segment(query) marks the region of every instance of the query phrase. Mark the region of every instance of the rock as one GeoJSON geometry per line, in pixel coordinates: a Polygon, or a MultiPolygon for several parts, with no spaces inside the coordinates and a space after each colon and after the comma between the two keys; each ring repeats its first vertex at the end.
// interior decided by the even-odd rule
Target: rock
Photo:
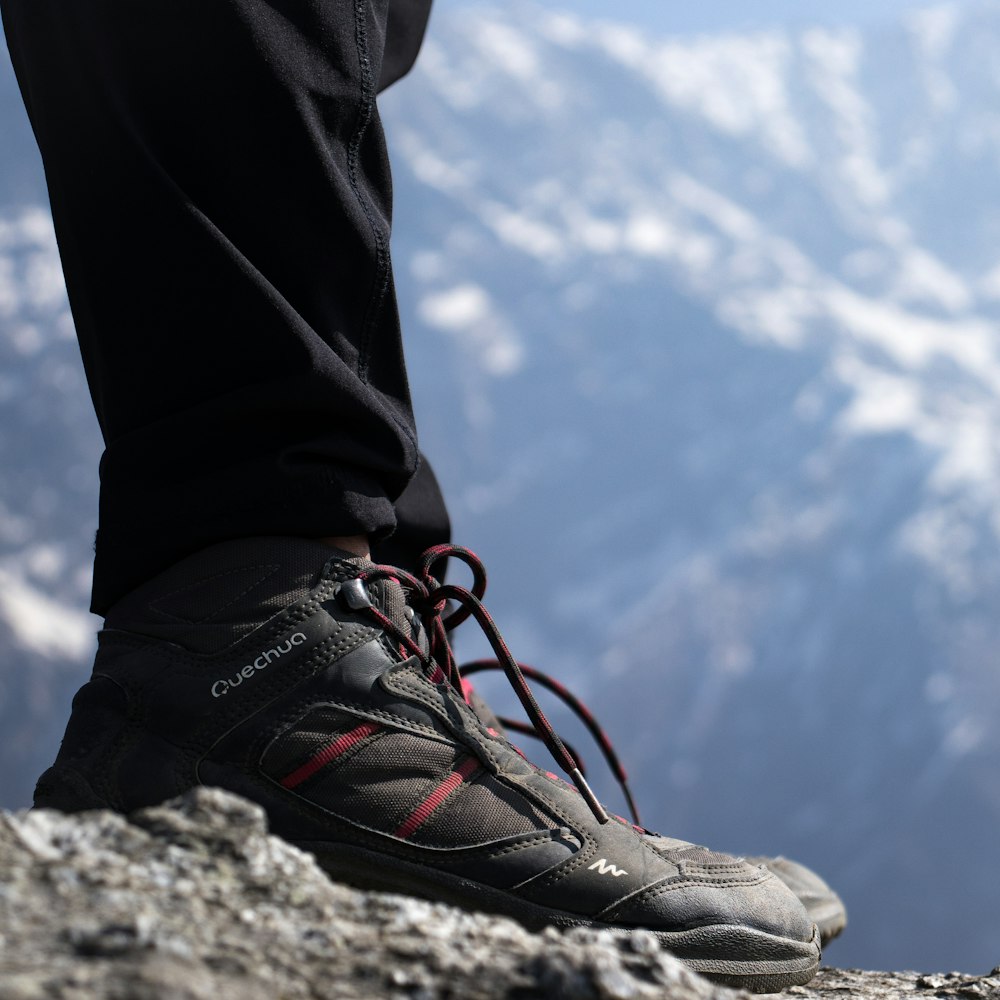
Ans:
{"type": "Polygon", "coordinates": [[[329,881],[310,856],[269,835],[261,809],[218,790],[197,789],[168,804],[123,817],[103,811],[70,816],[48,811],[0,814],[0,995],[6,1000],[122,998],[180,1000],[249,1000],[281,998],[391,1000],[514,1000],[647,1000],[721,1000],[739,995],[697,977],[659,949],[653,936],[639,933],[626,938],[591,931],[529,933],[513,922],[400,896],[360,891],[329,881]]]}
{"type": "MultiPolygon", "coordinates": [[[[172,802],[125,817],[102,811],[69,816],[47,811],[0,814],[0,995],[6,1000],[274,1000],[642,1000],[728,1000],[746,996],[706,982],[661,951],[653,936],[639,932],[627,937],[583,930],[531,934],[513,922],[400,896],[360,891],[329,881],[310,856],[269,835],[261,809],[218,790],[198,789],[172,802]]],[[[824,970],[811,986],[788,991],[804,998],[860,997],[1000,998],[1000,970],[985,978],[824,970]]]]}
{"type": "Polygon", "coordinates": [[[976,976],[954,972],[933,975],[910,972],[894,973],[824,968],[807,987],[792,987],[782,995],[813,1000],[844,1000],[858,997],[867,1000],[905,1000],[909,998],[923,998],[927,1000],[1000,1000],[1000,968],[996,968],[988,976],[976,976]]]}

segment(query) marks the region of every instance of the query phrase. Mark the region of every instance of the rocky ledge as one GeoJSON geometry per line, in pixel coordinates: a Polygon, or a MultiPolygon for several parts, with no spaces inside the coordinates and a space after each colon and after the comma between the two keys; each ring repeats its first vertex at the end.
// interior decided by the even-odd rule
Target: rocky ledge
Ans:
{"type": "MultiPolygon", "coordinates": [[[[329,881],[311,857],[269,835],[260,809],[227,793],[201,789],[165,805],[124,817],[101,811],[72,816],[43,811],[0,815],[0,995],[6,1000],[95,1000],[275,1000],[354,1000],[647,1000],[729,1000],[742,995],[702,980],[659,949],[652,936],[640,932],[626,937],[587,931],[529,933],[512,922],[398,896],[358,891],[329,881]]],[[[809,998],[855,997],[1000,998],[1000,970],[985,978],[824,970],[811,985],[785,994],[809,998]]]]}

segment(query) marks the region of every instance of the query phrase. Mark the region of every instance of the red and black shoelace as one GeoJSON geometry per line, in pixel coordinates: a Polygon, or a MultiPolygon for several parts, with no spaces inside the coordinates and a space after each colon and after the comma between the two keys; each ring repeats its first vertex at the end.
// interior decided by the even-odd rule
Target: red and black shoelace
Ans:
{"type": "MultiPolygon", "coordinates": [[[[538,669],[522,662],[519,666],[523,675],[556,695],[577,717],[586,728],[599,748],[626,801],[634,825],[641,827],[638,809],[629,783],[627,774],[610,740],[587,706],[561,683],[538,669]]],[[[500,670],[502,666],[497,660],[477,660],[461,665],[462,676],[467,678],[477,673],[500,670]]],[[[503,716],[496,716],[504,729],[536,738],[540,735],[530,724],[503,716]]],[[[580,772],[586,777],[586,770],[581,756],[564,740],[564,744],[572,755],[580,772]]]]}
{"type": "Polygon", "coordinates": [[[529,723],[503,718],[499,720],[504,728],[540,739],[583,796],[596,818],[604,824],[610,817],[585,780],[582,760],[558,735],[540,707],[528,683],[528,678],[553,692],[575,713],[594,738],[622,790],[637,826],[639,817],[624,769],[608,738],[585,705],[563,686],[540,671],[514,659],[493,619],[482,603],[487,581],[485,569],[481,561],[471,550],[456,545],[440,545],[428,549],[422,557],[418,576],[392,566],[373,566],[357,577],[364,585],[384,579],[397,581],[408,593],[407,602],[420,616],[429,638],[427,651],[423,649],[393,621],[368,601],[359,602],[358,610],[364,610],[410,654],[419,658],[426,665],[433,683],[449,682],[465,697],[461,678],[479,672],[497,669],[505,674],[527,715],[529,723]],[[496,655],[496,660],[479,660],[459,668],[448,641],[448,633],[471,617],[478,623],[496,655]],[[470,568],[473,576],[471,589],[439,582],[430,571],[436,564],[448,558],[456,558],[470,568]]]}

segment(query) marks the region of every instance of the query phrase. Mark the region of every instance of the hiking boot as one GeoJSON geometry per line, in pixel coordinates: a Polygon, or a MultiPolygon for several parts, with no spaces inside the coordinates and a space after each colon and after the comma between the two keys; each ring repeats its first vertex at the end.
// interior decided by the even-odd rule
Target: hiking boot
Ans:
{"type": "Polygon", "coordinates": [[[795,896],[766,869],[697,848],[664,855],[631,825],[604,812],[544,717],[479,599],[486,583],[479,563],[468,551],[444,546],[427,554],[420,579],[300,539],[251,539],[217,545],[185,560],[122,600],[107,616],[91,680],[79,691],[57,761],[37,783],[35,805],[69,811],[103,807],[126,812],[163,801],[197,785],[222,786],[264,806],[273,832],[314,855],[331,876],[364,888],[401,892],[508,916],[532,928],[584,926],[622,931],[645,928],[691,967],[719,981],[765,993],[810,980],[819,965],[818,935],[795,896]],[[470,615],[485,629],[533,723],[578,787],[530,763],[498,732],[482,724],[466,702],[444,634],[470,615]],[[473,590],[438,585],[429,570],[441,555],[456,556],[474,569],[473,590]]]}
{"type": "MultiPolygon", "coordinates": [[[[743,859],[750,865],[765,867],[783,882],[798,898],[812,922],[818,926],[821,946],[825,946],[842,932],[847,923],[846,909],[841,899],[820,876],[802,864],[782,857],[772,858],[761,856],[743,859]]],[[[602,728],[590,711],[573,693],[549,675],[525,664],[519,664],[524,675],[553,693],[571,710],[590,732],[601,751],[624,796],[636,825],[640,825],[638,810],[624,769],[613,746],[602,728]]],[[[475,673],[503,669],[496,660],[479,660],[462,667],[462,681],[466,699],[483,722],[499,731],[512,731],[538,738],[538,734],[532,725],[505,717],[497,716],[467,679],[475,673]]],[[[684,841],[668,838],[646,831],[651,846],[668,859],[674,853],[705,849],[684,841]]],[[[584,771],[580,756],[571,751],[579,771],[584,771]]]]}

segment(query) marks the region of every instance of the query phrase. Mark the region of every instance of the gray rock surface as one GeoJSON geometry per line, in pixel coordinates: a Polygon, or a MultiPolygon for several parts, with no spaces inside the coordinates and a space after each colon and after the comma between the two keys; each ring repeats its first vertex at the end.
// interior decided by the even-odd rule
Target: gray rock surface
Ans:
{"type": "MultiPolygon", "coordinates": [[[[0,997],[11,1000],[107,998],[111,1000],[273,1000],[279,998],[394,1000],[532,1000],[653,1000],[733,1000],[738,994],[700,979],[660,950],[651,936],[641,933],[625,937],[587,931],[530,933],[511,922],[399,896],[363,892],[330,882],[310,857],[268,834],[260,809],[226,793],[202,788],[166,805],[123,817],[102,811],[70,816],[45,811],[0,814],[0,997]]],[[[813,988],[791,991],[799,997],[863,996],[1000,997],[1000,980],[826,971],[813,988]]]]}
{"type": "Polygon", "coordinates": [[[645,934],[625,939],[589,932],[530,934],[514,923],[398,896],[361,892],[329,881],[310,856],[267,834],[263,812],[245,801],[222,792],[202,789],[164,806],[141,811],[128,818],[98,811],[73,817],[46,811],[0,815],[0,995],[6,1000],[57,998],[167,998],[181,1000],[250,1000],[280,998],[469,998],[591,998],[607,1000],[671,997],[694,1000],[733,996],[688,972],[645,934]]]}
{"type": "Polygon", "coordinates": [[[1000,996],[1000,968],[995,969],[987,976],[976,976],[953,972],[942,974],[923,974],[915,972],[894,973],[824,968],[808,986],[790,988],[781,996],[825,1000],[863,998],[867,1000],[907,1000],[912,997],[927,1000],[998,1000],[1000,996]]]}

